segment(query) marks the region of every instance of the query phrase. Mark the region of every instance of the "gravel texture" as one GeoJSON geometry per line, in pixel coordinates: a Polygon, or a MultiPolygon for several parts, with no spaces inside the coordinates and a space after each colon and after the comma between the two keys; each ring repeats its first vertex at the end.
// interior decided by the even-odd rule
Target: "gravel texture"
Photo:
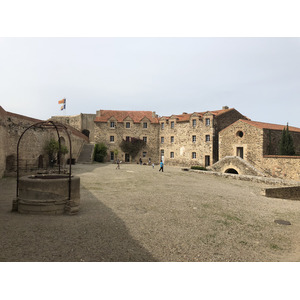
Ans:
{"type": "Polygon", "coordinates": [[[73,167],[73,173],[81,177],[81,202],[79,214],[74,216],[64,215],[51,216],[33,215],[24,215],[11,212],[12,201],[15,196],[16,178],[4,178],[0,180],[0,261],[50,261],[85,261],[89,262],[110,261],[133,262],[137,261],[164,262],[183,261],[187,262],[210,261],[242,261],[246,262],[261,261],[300,261],[300,255],[300,201],[295,201],[263,197],[260,193],[265,184],[246,181],[242,181],[208,175],[182,171],[179,167],[165,167],[164,173],[158,172],[158,167],[122,164],[120,170],[116,170],[116,164],[78,164],[73,167]],[[289,226],[281,225],[273,222],[278,219],[291,222],[289,226]]]}

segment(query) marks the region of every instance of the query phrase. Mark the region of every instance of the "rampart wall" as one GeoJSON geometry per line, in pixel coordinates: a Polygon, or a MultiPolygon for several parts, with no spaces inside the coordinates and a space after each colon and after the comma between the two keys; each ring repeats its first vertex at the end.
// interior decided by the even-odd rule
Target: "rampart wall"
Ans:
{"type": "MultiPolygon", "coordinates": [[[[17,144],[22,133],[30,126],[42,120],[39,120],[5,111],[1,106],[0,108],[0,138],[1,142],[0,149],[0,176],[15,174],[17,165],[17,144]]],[[[45,143],[53,137],[57,140],[57,134],[55,129],[50,129],[30,128],[23,136],[19,146],[19,159],[20,171],[29,172],[35,170],[39,167],[45,168],[48,164],[48,157],[44,150],[45,143]]],[[[72,158],[77,159],[84,144],[88,142],[88,138],[74,128],[68,127],[68,131],[71,137],[72,149],[72,158]]],[[[68,135],[64,132],[60,130],[61,141],[69,148],[68,135]]],[[[67,159],[69,154],[65,154],[65,162],[67,159]]]]}
{"type": "Polygon", "coordinates": [[[269,174],[274,177],[277,177],[285,179],[290,179],[300,181],[300,156],[284,156],[268,155],[264,155],[262,160],[261,167],[263,169],[269,174]]]}
{"type": "Polygon", "coordinates": [[[83,130],[88,130],[89,134],[89,141],[93,143],[94,141],[95,143],[95,131],[94,120],[96,116],[96,114],[83,114],[81,113],[80,115],[70,116],[53,116],[52,115],[51,120],[55,121],[71,126],[81,132],[85,131],[83,130]]]}

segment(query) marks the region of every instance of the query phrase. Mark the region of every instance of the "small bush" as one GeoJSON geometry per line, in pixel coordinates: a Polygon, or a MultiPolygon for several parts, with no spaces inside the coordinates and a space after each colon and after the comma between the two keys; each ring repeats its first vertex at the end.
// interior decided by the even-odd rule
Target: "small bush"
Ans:
{"type": "Polygon", "coordinates": [[[94,161],[100,162],[104,162],[104,159],[107,155],[107,149],[108,149],[104,143],[99,143],[101,144],[95,144],[94,155],[94,161]]]}
{"type": "Polygon", "coordinates": [[[207,169],[205,167],[201,166],[191,166],[191,169],[200,170],[207,171],[207,169]]]}

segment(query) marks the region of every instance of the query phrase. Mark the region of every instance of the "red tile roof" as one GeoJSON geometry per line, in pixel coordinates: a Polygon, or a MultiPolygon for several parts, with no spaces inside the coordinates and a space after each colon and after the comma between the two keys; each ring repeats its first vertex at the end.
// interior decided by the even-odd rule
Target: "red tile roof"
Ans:
{"type": "MultiPolygon", "coordinates": [[[[282,131],[285,127],[286,129],[286,125],[282,125],[276,124],[266,123],[254,121],[240,119],[239,121],[241,121],[255,127],[262,129],[267,129],[278,130],[282,131]]],[[[300,128],[294,127],[289,126],[289,131],[298,132],[300,132],[300,128]]]]}
{"type": "Polygon", "coordinates": [[[151,111],[129,111],[109,110],[100,110],[100,115],[97,114],[96,119],[95,117],[95,122],[106,122],[112,117],[114,117],[117,121],[118,122],[124,122],[124,121],[128,116],[132,119],[134,123],[139,123],[145,117],[149,119],[151,123],[158,123],[158,118],[156,114],[151,111]]]}
{"type": "MultiPolygon", "coordinates": [[[[226,109],[211,111],[201,112],[189,113],[185,113],[178,115],[172,115],[171,117],[175,117],[177,120],[177,122],[185,122],[189,121],[191,116],[194,114],[198,115],[198,117],[204,117],[202,116],[206,113],[211,113],[215,116],[218,116],[224,113],[234,110],[234,108],[230,108],[232,109],[226,109]]],[[[163,118],[169,119],[170,117],[165,117],[163,118]]]]}

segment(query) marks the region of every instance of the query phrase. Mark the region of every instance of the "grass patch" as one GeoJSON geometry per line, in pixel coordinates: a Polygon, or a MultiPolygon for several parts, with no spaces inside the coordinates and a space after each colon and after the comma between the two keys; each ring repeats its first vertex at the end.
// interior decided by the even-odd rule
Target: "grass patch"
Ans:
{"type": "Polygon", "coordinates": [[[276,244],[270,244],[270,248],[274,250],[284,250],[276,244]]]}
{"type": "Polygon", "coordinates": [[[243,245],[247,245],[248,243],[245,241],[240,241],[239,243],[243,245]]]}
{"type": "Polygon", "coordinates": [[[227,214],[223,214],[222,216],[226,219],[230,221],[242,222],[243,221],[239,218],[238,217],[227,214]]]}
{"type": "Polygon", "coordinates": [[[201,166],[191,166],[191,169],[198,170],[208,171],[207,170],[205,167],[201,166]]]}

